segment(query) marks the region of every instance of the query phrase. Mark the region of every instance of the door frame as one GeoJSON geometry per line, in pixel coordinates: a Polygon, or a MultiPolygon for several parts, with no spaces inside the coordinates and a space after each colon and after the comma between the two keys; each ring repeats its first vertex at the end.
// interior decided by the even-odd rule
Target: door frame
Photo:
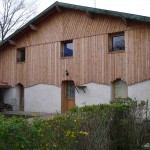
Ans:
{"type": "Polygon", "coordinates": [[[67,86],[68,82],[73,82],[74,84],[74,81],[72,80],[64,80],[66,81],[62,81],[61,86],[61,112],[65,112],[69,109],[68,106],[69,102],[68,104],[69,101],[74,101],[74,107],[75,105],[75,98],[67,98],[67,86]]]}
{"type": "Polygon", "coordinates": [[[19,89],[19,111],[24,111],[24,86],[20,83],[18,84],[17,85],[19,89]]]}

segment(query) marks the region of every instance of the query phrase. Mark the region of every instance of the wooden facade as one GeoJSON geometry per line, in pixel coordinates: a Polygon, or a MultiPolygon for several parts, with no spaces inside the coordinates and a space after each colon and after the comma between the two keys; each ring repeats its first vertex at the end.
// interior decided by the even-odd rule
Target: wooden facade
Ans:
{"type": "Polygon", "coordinates": [[[150,80],[150,23],[146,23],[138,21],[129,20],[127,25],[121,17],[116,17],[98,14],[94,14],[93,18],[89,17],[84,11],[68,9],[63,9],[63,11],[58,11],[44,19],[37,26],[37,31],[30,30],[22,34],[16,41],[16,45],[9,45],[4,48],[0,49],[0,80],[6,82],[13,87],[20,83],[25,87],[32,86],[38,84],[49,84],[59,86],[61,86],[62,81],[69,80],[73,80],[77,86],[78,85],[92,82],[102,84],[110,85],[114,80],[119,79],[126,81],[128,85],[134,84],[146,80],[150,80]],[[113,53],[109,52],[109,33],[122,32],[123,30],[125,37],[125,51],[113,53]],[[66,40],[73,40],[73,57],[63,58],[60,57],[61,49],[61,42],[66,40]],[[16,62],[16,48],[26,47],[26,58],[25,62],[19,63],[16,62]],[[68,70],[69,75],[67,77],[64,71],[68,70]]]}

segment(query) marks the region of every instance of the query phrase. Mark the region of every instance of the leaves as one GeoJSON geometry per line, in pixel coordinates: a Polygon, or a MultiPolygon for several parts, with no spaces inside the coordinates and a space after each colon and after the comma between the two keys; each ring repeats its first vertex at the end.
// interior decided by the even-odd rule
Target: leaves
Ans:
{"type": "Polygon", "coordinates": [[[121,100],[121,102],[118,101],[111,104],[105,104],[95,105],[80,107],[75,107],[65,114],[54,114],[46,120],[39,119],[38,116],[33,114],[34,120],[30,122],[26,119],[13,117],[11,118],[5,118],[4,116],[0,116],[0,150],[8,149],[19,150],[27,149],[29,150],[38,149],[61,150],[75,150],[79,149],[82,150],[113,149],[132,150],[136,150],[143,147],[144,143],[150,140],[150,123],[147,119],[145,120],[143,113],[147,104],[147,103],[142,101],[142,104],[138,105],[136,101],[130,100],[130,103],[125,100],[121,100]]]}

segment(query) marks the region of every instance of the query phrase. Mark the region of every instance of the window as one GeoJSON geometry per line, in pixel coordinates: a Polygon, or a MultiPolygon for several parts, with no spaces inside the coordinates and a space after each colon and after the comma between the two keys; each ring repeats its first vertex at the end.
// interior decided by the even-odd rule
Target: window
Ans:
{"type": "Polygon", "coordinates": [[[117,80],[113,82],[113,87],[112,85],[113,89],[112,92],[113,90],[113,98],[124,98],[128,97],[128,87],[126,82],[122,80],[117,80]]]}
{"type": "Polygon", "coordinates": [[[114,34],[110,34],[109,37],[109,50],[110,52],[119,51],[125,51],[125,38],[124,33],[116,33],[114,34]]]}
{"type": "Polygon", "coordinates": [[[17,50],[17,62],[25,62],[25,48],[20,48],[18,49],[17,50]]]}
{"type": "Polygon", "coordinates": [[[62,43],[61,56],[62,57],[68,57],[73,56],[73,41],[72,40],[70,41],[63,41],[62,43]]]}
{"type": "Polygon", "coordinates": [[[75,89],[74,82],[72,81],[68,81],[67,84],[67,98],[75,98],[75,89]]]}

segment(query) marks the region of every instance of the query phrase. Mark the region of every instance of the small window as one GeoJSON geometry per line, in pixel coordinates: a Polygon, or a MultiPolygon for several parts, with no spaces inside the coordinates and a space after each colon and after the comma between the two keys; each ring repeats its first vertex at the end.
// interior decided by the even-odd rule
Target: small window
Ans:
{"type": "Polygon", "coordinates": [[[110,50],[109,49],[110,52],[121,51],[125,51],[125,38],[124,33],[117,33],[115,34],[110,34],[109,37],[109,48],[110,50]]]}
{"type": "Polygon", "coordinates": [[[112,89],[113,93],[113,98],[124,98],[128,97],[128,87],[126,82],[122,80],[117,80],[113,82],[113,91],[112,89]]]}
{"type": "Polygon", "coordinates": [[[18,49],[17,50],[17,62],[25,62],[25,48],[20,48],[18,49]]]}
{"type": "Polygon", "coordinates": [[[61,56],[62,57],[68,57],[73,56],[73,41],[72,40],[70,41],[66,41],[62,42],[61,56]]]}

